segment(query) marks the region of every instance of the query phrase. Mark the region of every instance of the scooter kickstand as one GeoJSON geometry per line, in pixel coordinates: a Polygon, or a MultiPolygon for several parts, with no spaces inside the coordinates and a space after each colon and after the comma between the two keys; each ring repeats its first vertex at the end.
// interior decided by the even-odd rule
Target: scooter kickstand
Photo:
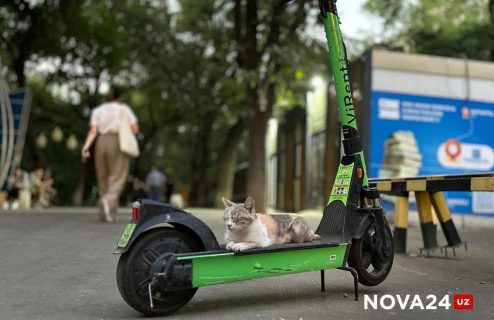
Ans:
{"type": "Polygon", "coordinates": [[[323,269],[324,270],[320,270],[321,282],[321,292],[325,292],[326,291],[325,288],[325,270],[323,269]]]}
{"type": "Polygon", "coordinates": [[[152,293],[152,290],[154,286],[156,281],[156,277],[153,277],[152,281],[148,284],[148,292],[149,296],[150,308],[154,308],[152,293]]]}
{"type": "Polygon", "coordinates": [[[358,275],[355,269],[351,267],[347,266],[343,267],[338,268],[342,270],[348,271],[351,273],[354,279],[354,299],[355,301],[359,301],[359,297],[358,282],[358,275]]]}

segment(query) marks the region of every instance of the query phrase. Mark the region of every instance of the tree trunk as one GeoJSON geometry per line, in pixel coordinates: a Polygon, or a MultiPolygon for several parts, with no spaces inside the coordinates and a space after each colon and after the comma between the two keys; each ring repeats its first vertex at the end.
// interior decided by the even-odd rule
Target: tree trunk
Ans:
{"type": "Polygon", "coordinates": [[[211,187],[209,182],[208,171],[210,163],[210,144],[212,129],[212,122],[213,124],[217,115],[214,111],[207,111],[203,116],[203,121],[198,132],[194,150],[196,150],[193,161],[191,198],[190,203],[194,206],[209,206],[212,204],[211,200],[211,187]]]}
{"type": "Polygon", "coordinates": [[[21,56],[14,64],[14,69],[17,79],[17,86],[18,84],[19,88],[24,87],[26,82],[26,78],[24,73],[25,63],[25,59],[27,59],[23,56],[21,56]]]}
{"type": "MultiPolygon", "coordinates": [[[[82,183],[78,184],[72,195],[72,199],[75,200],[74,205],[87,204],[91,205],[95,205],[93,195],[93,187],[96,186],[97,188],[97,181],[95,161],[95,151],[98,138],[97,137],[90,148],[91,157],[86,163],[81,166],[81,179],[83,179],[82,183]],[[78,192],[83,192],[79,203],[77,199],[79,197],[78,192]],[[81,191],[77,190],[82,187],[81,191]]],[[[87,99],[87,104],[91,111],[98,106],[98,91],[99,85],[97,84],[94,90],[87,99]]],[[[99,77],[96,82],[98,83],[100,82],[99,77]]]]}
{"type": "Polygon", "coordinates": [[[28,124],[28,127],[26,135],[26,140],[25,151],[27,151],[31,159],[33,167],[33,169],[41,167],[44,167],[45,162],[46,162],[44,157],[40,149],[37,147],[36,142],[36,138],[31,127],[33,126],[32,122],[30,127],[28,124]]]}
{"type": "Polygon", "coordinates": [[[71,200],[71,204],[77,206],[78,206],[82,205],[83,201],[85,185],[85,178],[86,176],[84,167],[82,167],[82,170],[79,176],[78,182],[72,194],[71,200]]]}
{"type": "Polygon", "coordinates": [[[249,165],[247,177],[247,196],[250,196],[254,198],[256,206],[256,211],[261,212],[265,212],[265,156],[266,152],[265,147],[265,137],[267,129],[267,122],[270,116],[264,112],[260,111],[259,102],[259,95],[256,89],[250,89],[248,97],[248,110],[246,127],[248,131],[248,157],[249,165]]]}
{"type": "Polygon", "coordinates": [[[222,197],[232,200],[235,169],[237,154],[237,147],[242,137],[242,135],[245,129],[243,120],[239,120],[229,131],[225,141],[221,149],[218,170],[218,184],[216,190],[216,195],[214,199],[214,206],[218,208],[223,206],[222,197]]]}
{"type": "Polygon", "coordinates": [[[248,179],[247,194],[255,199],[256,207],[256,211],[261,212],[265,212],[265,153],[266,155],[265,147],[266,121],[259,121],[257,116],[256,121],[252,121],[247,125],[249,134],[249,140],[248,144],[249,153],[248,160],[249,158],[248,179]]]}

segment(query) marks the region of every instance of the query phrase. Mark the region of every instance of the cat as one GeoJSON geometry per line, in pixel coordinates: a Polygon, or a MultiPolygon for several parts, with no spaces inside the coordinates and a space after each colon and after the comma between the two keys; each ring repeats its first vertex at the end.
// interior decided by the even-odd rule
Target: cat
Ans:
{"type": "Polygon", "coordinates": [[[223,202],[225,206],[224,217],[226,228],[225,238],[227,250],[237,251],[242,251],[254,248],[260,248],[269,246],[275,244],[298,243],[308,242],[320,239],[320,236],[313,232],[307,222],[299,216],[292,214],[278,214],[272,215],[256,213],[254,201],[253,197],[248,197],[244,204],[237,204],[222,197],[223,202]]]}

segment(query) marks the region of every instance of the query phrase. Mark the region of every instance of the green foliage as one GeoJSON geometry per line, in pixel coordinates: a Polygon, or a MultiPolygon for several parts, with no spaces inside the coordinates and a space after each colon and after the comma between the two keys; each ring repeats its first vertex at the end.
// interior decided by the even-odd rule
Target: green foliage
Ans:
{"type": "Polygon", "coordinates": [[[491,22],[489,12],[489,1],[485,0],[450,1],[444,0],[429,1],[425,0],[415,1],[398,1],[368,0],[365,6],[369,11],[384,17],[386,24],[400,30],[390,39],[386,39],[382,45],[391,48],[400,48],[406,51],[456,57],[467,57],[471,59],[492,60],[492,49],[494,45],[494,28],[491,22]]]}
{"type": "Polygon", "coordinates": [[[0,0],[1,61],[7,68],[14,87],[28,85],[34,92],[33,108],[23,165],[28,171],[38,166],[50,166],[53,170],[55,185],[60,191],[60,203],[70,203],[81,181],[86,180],[85,199],[90,196],[91,185],[95,185],[94,168],[80,164],[79,150],[69,151],[63,142],[57,144],[49,138],[54,127],[60,127],[66,137],[73,134],[81,145],[84,140],[91,110],[105,99],[101,92],[111,81],[125,87],[124,98],[136,112],[140,120],[142,156],[136,160],[131,170],[133,176],[142,180],[151,164],[157,164],[177,185],[188,184],[204,191],[203,205],[210,201],[207,194],[215,187],[222,147],[231,128],[246,117],[247,87],[258,86],[265,107],[268,85],[274,85],[282,98],[278,100],[282,109],[304,103],[304,95],[313,74],[327,74],[327,69],[321,70],[320,64],[325,58],[325,46],[307,37],[307,31],[318,19],[317,2],[313,0],[285,6],[282,1],[259,1],[256,51],[260,62],[253,67],[248,61],[246,42],[238,39],[239,34],[245,36],[247,24],[243,24],[240,33],[236,25],[234,0],[180,1],[130,0],[86,0],[54,1],[0,0]],[[48,145],[42,150],[33,142],[41,133],[48,137],[48,145]]]}
{"type": "Polygon", "coordinates": [[[402,17],[404,7],[408,1],[394,0],[389,0],[385,1],[377,0],[369,0],[365,3],[364,8],[370,12],[375,13],[381,16],[384,20],[386,25],[392,24],[402,17]]]}
{"type": "MultiPolygon", "coordinates": [[[[80,143],[84,135],[88,125],[74,112],[63,112],[68,109],[63,101],[54,97],[50,92],[44,79],[39,76],[33,76],[28,79],[28,85],[33,94],[31,118],[29,128],[34,138],[43,135],[47,138],[48,144],[39,150],[43,157],[42,163],[34,161],[30,153],[25,151],[22,166],[26,170],[33,170],[39,167],[47,167],[53,170],[54,177],[58,191],[58,201],[62,203],[69,203],[71,198],[83,166],[80,161],[80,149],[72,150],[68,149],[66,145],[67,138],[71,135],[77,137],[80,143]],[[64,136],[62,141],[58,142],[54,141],[51,136],[54,128],[60,128],[64,136]]],[[[34,143],[28,141],[27,144],[32,146],[34,143]]]]}

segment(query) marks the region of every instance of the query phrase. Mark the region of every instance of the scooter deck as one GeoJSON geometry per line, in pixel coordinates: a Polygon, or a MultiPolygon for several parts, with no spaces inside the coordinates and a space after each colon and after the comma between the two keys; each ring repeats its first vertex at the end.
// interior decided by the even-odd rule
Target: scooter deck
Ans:
{"type": "Polygon", "coordinates": [[[318,270],[340,268],[344,266],[350,245],[346,244],[326,243],[322,241],[316,241],[305,244],[288,244],[247,250],[240,252],[235,252],[227,250],[196,252],[175,255],[175,258],[181,266],[191,270],[191,287],[197,287],[260,278],[318,270]]]}
{"type": "Polygon", "coordinates": [[[337,247],[341,245],[348,245],[348,242],[344,242],[340,243],[333,241],[327,241],[323,239],[310,242],[300,243],[292,243],[284,244],[272,245],[268,247],[248,249],[248,250],[236,252],[226,249],[226,244],[220,245],[220,250],[208,251],[186,253],[182,254],[178,254],[177,257],[199,256],[202,255],[211,255],[228,253],[232,253],[236,256],[240,256],[279,252],[309,249],[331,247],[337,247]]]}

